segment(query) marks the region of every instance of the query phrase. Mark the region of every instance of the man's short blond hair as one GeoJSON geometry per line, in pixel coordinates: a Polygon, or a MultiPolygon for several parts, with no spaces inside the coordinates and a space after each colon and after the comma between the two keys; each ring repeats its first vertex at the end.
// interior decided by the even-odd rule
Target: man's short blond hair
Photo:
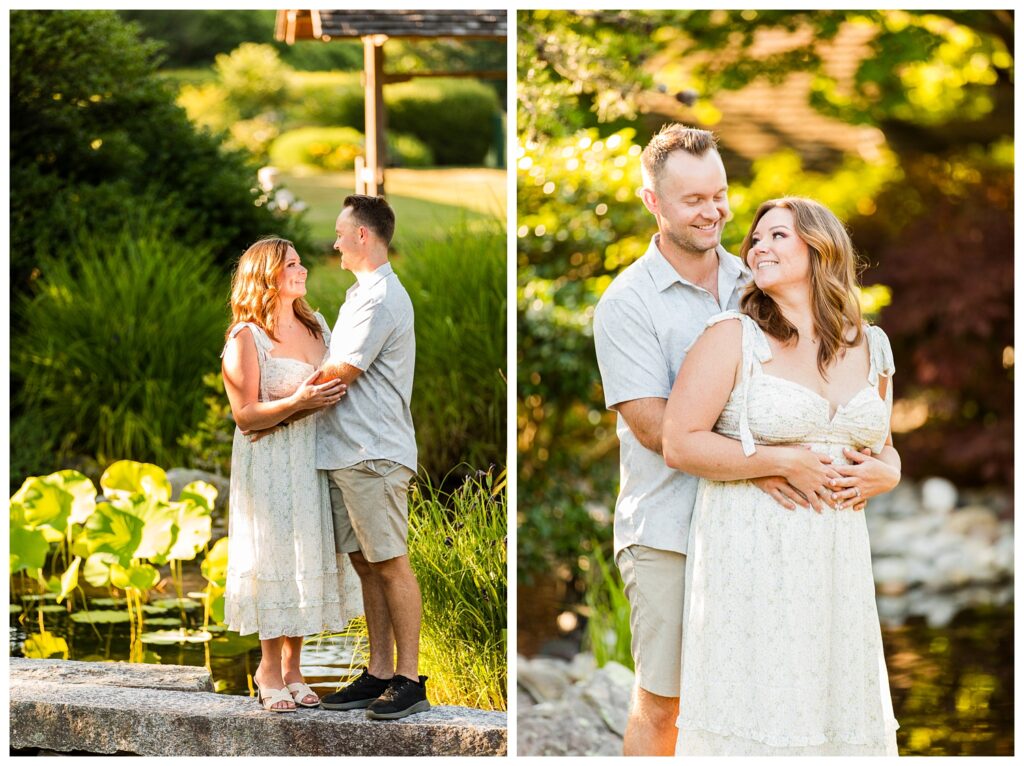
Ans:
{"type": "Polygon", "coordinates": [[[658,133],[653,136],[643,151],[641,158],[645,186],[656,184],[670,155],[676,151],[683,151],[696,157],[702,157],[710,150],[718,151],[717,137],[710,131],[694,128],[677,123],[665,124],[658,133]]]}

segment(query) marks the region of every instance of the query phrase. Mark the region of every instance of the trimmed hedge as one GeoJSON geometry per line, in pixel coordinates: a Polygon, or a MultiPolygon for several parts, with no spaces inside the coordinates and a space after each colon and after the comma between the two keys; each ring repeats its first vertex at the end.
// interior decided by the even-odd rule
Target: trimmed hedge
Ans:
{"type": "MultiPolygon", "coordinates": [[[[499,111],[498,99],[493,89],[477,81],[458,79],[416,80],[386,87],[384,93],[389,129],[416,137],[428,147],[437,165],[481,165],[493,143],[494,120],[499,111]]],[[[297,73],[290,78],[294,108],[287,122],[292,125],[308,124],[362,128],[364,123],[364,98],[358,75],[347,73],[297,73]]]]}
{"type": "Polygon", "coordinates": [[[321,72],[294,72],[289,79],[292,98],[286,113],[287,127],[295,127],[307,125],[352,127],[361,130],[364,123],[364,97],[359,75],[351,73],[321,72]]]}
{"type": "Polygon", "coordinates": [[[438,165],[478,165],[482,164],[493,142],[495,118],[499,110],[497,96],[492,89],[477,81],[456,79],[417,80],[392,86],[386,91],[385,100],[388,111],[388,124],[395,131],[415,135],[431,148],[438,165]]]}
{"type": "MultiPolygon", "coordinates": [[[[356,156],[364,152],[365,138],[357,129],[349,127],[306,127],[290,131],[279,136],[270,147],[270,159],[273,164],[284,169],[290,169],[300,166],[309,166],[329,171],[352,170],[356,156]]],[[[433,157],[429,148],[413,136],[388,133],[388,164],[409,167],[425,167],[433,164],[433,157]]]]}

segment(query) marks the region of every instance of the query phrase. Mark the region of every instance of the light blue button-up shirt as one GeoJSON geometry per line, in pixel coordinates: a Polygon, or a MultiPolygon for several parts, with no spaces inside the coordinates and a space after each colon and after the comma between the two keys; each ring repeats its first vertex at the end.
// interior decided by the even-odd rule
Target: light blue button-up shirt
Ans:
{"type": "Polygon", "coordinates": [[[349,467],[365,460],[387,459],[400,463],[415,472],[417,468],[417,450],[410,408],[415,364],[414,316],[412,302],[389,262],[368,274],[357,274],[357,282],[347,292],[332,334],[328,363],[347,363],[364,371],[349,385],[347,393],[338,403],[320,414],[317,426],[317,468],[331,470],[349,467]]]}
{"type": "MultiPolygon", "coordinates": [[[[595,308],[594,337],[607,408],[636,398],[668,398],[688,348],[704,330],[707,319],[725,310],[735,309],[751,275],[739,259],[719,246],[718,301],[709,292],[682,278],[658,249],[658,237],[655,233],[647,252],[614,279],[595,308]]],[[[644,447],[632,433],[621,414],[617,414],[617,433],[620,443],[620,491],[616,502],[614,520],[614,553],[634,544],[685,554],[698,478],[667,467],[662,456],[644,447]]]]}

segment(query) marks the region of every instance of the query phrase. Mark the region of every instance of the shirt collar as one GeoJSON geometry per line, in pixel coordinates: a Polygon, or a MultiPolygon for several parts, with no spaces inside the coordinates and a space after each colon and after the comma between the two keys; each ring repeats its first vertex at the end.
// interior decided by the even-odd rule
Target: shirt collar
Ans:
{"type": "MultiPolygon", "coordinates": [[[[659,234],[655,233],[652,237],[649,247],[642,258],[647,261],[647,267],[657,289],[661,292],[677,282],[684,285],[695,287],[692,283],[680,276],[661,252],[658,246],[659,234]]],[[[721,286],[723,276],[733,283],[750,281],[750,272],[741,261],[719,245],[717,251],[719,258],[719,282],[721,286]]]]}
{"type": "Polygon", "coordinates": [[[356,273],[357,282],[359,286],[369,288],[383,280],[390,275],[394,273],[394,269],[389,261],[370,273],[356,273]]]}

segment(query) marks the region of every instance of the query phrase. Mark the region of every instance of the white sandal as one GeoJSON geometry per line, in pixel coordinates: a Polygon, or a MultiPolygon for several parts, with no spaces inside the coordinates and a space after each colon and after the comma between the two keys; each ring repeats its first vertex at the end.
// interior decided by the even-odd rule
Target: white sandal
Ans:
{"type": "Polygon", "coordinates": [[[281,702],[294,702],[290,693],[285,689],[262,689],[254,682],[257,693],[257,697],[258,701],[265,710],[275,713],[295,712],[297,708],[293,706],[289,708],[276,708],[272,706],[281,702]]]}
{"type": "Polygon", "coordinates": [[[318,707],[320,704],[319,696],[304,682],[296,682],[287,684],[286,688],[291,694],[292,699],[296,705],[308,708],[318,707]],[[308,703],[301,700],[308,696],[312,696],[317,698],[316,703],[308,703]]]}

